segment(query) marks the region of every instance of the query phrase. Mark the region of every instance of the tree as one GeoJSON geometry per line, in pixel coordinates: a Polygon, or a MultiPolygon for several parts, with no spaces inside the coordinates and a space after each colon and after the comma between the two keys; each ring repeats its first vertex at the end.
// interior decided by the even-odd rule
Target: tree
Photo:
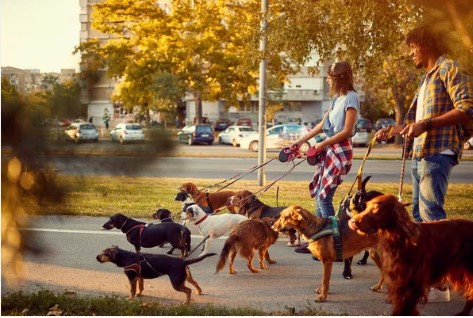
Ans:
{"type": "MultiPolygon", "coordinates": [[[[253,48],[258,48],[259,10],[258,1],[245,1],[228,3],[228,1],[176,0],[172,1],[172,9],[168,12],[156,5],[156,0],[131,1],[107,0],[94,6],[92,27],[112,36],[102,42],[92,40],[81,44],[76,50],[81,52],[84,58],[97,57],[107,66],[109,75],[122,78],[122,82],[118,88],[116,96],[129,108],[139,105],[144,110],[169,106],[176,103],[176,93],[182,94],[183,87],[194,96],[198,121],[201,116],[201,101],[225,100],[228,107],[232,105],[239,106],[239,102],[248,102],[257,85],[259,53],[255,55],[253,48]],[[174,87],[159,85],[163,81],[174,87]]],[[[268,56],[273,74],[281,79],[294,68],[285,57],[276,52],[269,52],[268,56]]]]}

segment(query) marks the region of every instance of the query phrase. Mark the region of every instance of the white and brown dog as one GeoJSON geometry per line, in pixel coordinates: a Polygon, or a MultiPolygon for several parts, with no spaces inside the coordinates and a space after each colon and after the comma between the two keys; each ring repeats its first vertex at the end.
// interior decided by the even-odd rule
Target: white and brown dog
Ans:
{"type": "Polygon", "coordinates": [[[241,222],[249,219],[245,216],[236,214],[225,213],[227,214],[214,215],[206,214],[199,205],[194,204],[187,207],[183,214],[183,219],[194,221],[194,223],[198,228],[200,233],[204,236],[204,241],[207,237],[203,251],[200,255],[204,255],[208,253],[210,245],[212,239],[217,238],[230,231],[241,222]]]}

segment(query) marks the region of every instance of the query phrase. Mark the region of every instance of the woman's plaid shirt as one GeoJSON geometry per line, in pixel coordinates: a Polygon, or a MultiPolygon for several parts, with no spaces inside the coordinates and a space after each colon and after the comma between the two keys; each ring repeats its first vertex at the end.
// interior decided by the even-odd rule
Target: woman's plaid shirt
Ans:
{"type": "MultiPolygon", "coordinates": [[[[466,112],[473,119],[473,88],[472,77],[456,62],[441,56],[437,61],[435,67],[422,78],[420,87],[425,79],[426,85],[424,100],[424,104],[423,119],[436,117],[444,114],[454,109],[466,112]]],[[[428,132],[421,134],[418,138],[415,149],[412,149],[412,142],[409,148],[413,159],[427,158],[439,153],[447,149],[454,151],[457,156],[457,162],[461,159],[463,148],[464,134],[460,124],[455,125],[433,128],[428,132]]],[[[405,117],[404,124],[415,123],[417,100],[420,88],[416,94],[410,107],[405,117]]]]}

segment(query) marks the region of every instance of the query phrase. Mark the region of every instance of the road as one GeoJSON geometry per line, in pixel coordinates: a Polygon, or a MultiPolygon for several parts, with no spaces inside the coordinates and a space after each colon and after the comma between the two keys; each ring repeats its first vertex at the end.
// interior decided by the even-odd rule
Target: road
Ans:
{"type": "MultiPolygon", "coordinates": [[[[61,174],[81,176],[91,175],[98,176],[124,176],[147,177],[158,177],[220,179],[227,179],[247,170],[256,165],[258,160],[251,158],[213,158],[191,157],[176,157],[150,158],[123,156],[59,156],[52,159],[53,167],[61,174]]],[[[372,175],[372,182],[399,182],[402,164],[401,160],[368,160],[364,165],[363,176],[372,175]]],[[[464,161],[454,168],[451,177],[451,183],[471,183],[473,179],[473,161],[464,161]]],[[[301,163],[283,180],[294,181],[306,181],[314,174],[315,168],[305,163],[301,163]]],[[[291,168],[292,163],[282,163],[275,159],[265,167],[268,182],[274,180],[282,175],[291,168]]],[[[354,180],[362,160],[354,160],[354,165],[345,180],[354,180]]],[[[410,184],[410,160],[406,164],[405,182],[410,184]]],[[[243,178],[256,180],[257,171],[243,178]]]]}
{"type": "MultiPolygon", "coordinates": [[[[309,308],[322,314],[353,315],[389,315],[392,307],[385,302],[386,292],[375,293],[368,288],[378,280],[378,271],[371,259],[366,266],[353,265],[353,279],[349,281],[342,279],[342,263],[335,263],[333,270],[328,301],[324,303],[316,303],[314,290],[321,283],[321,264],[313,260],[309,254],[299,254],[287,247],[285,238],[281,237],[270,249],[271,257],[278,262],[257,274],[253,274],[247,269],[245,261],[238,256],[235,263],[236,275],[228,275],[228,265],[219,273],[215,275],[216,256],[191,266],[192,275],[202,287],[204,294],[200,296],[192,295],[192,303],[234,307],[250,307],[259,309],[269,313],[287,312],[289,308],[294,308],[296,313],[309,308]]],[[[99,264],[95,258],[102,250],[113,245],[117,245],[128,250],[134,250],[119,230],[102,231],[101,226],[108,218],[43,216],[36,218],[27,231],[35,235],[34,240],[43,246],[47,252],[40,255],[27,255],[26,260],[27,277],[17,286],[6,285],[2,277],[2,294],[11,291],[37,291],[44,288],[60,293],[67,292],[82,295],[117,295],[125,301],[129,291],[129,286],[122,269],[110,263],[99,264]]],[[[184,295],[173,290],[167,276],[145,281],[144,302],[161,302],[167,304],[179,304],[184,302],[184,295]]],[[[452,301],[446,304],[434,303],[420,306],[421,315],[451,315],[463,308],[463,298],[452,292],[452,301]]],[[[223,237],[212,242],[210,251],[219,253],[223,245],[223,237]]],[[[191,225],[193,247],[202,239],[196,230],[195,226],[191,225]]],[[[156,253],[165,253],[168,249],[152,248],[145,251],[156,253]]],[[[5,272],[12,268],[1,268],[5,272]]]]}

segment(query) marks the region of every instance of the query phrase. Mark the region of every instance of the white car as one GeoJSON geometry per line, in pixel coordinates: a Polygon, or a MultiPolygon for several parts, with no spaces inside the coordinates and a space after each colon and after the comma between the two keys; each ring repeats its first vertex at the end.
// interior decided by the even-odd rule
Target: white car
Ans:
{"type": "Polygon", "coordinates": [[[248,126],[230,126],[227,128],[222,132],[218,135],[218,140],[219,144],[231,144],[235,147],[236,147],[241,144],[240,143],[240,139],[251,134],[257,133],[256,132],[252,127],[248,126]]]}
{"type": "Polygon", "coordinates": [[[369,137],[368,132],[364,131],[357,131],[355,135],[352,138],[352,142],[355,147],[355,145],[360,146],[367,146],[369,142],[369,137]]]}
{"type": "MultiPolygon", "coordinates": [[[[266,149],[281,149],[291,145],[295,141],[307,133],[310,129],[304,125],[290,124],[284,124],[280,125],[276,125],[266,130],[266,149]]],[[[256,152],[259,148],[258,139],[259,141],[259,134],[255,133],[242,138],[240,141],[240,147],[246,149],[256,152]]],[[[306,152],[309,147],[320,141],[318,136],[315,138],[311,138],[308,142],[303,144],[300,149],[301,152],[306,152]]]]}
{"type": "Polygon", "coordinates": [[[73,141],[76,143],[83,141],[91,141],[98,142],[98,133],[96,129],[95,125],[90,123],[85,122],[81,123],[73,123],[65,129],[65,141],[73,141]]]}
{"type": "Polygon", "coordinates": [[[142,126],[136,123],[120,123],[115,126],[110,133],[111,140],[112,142],[119,141],[122,145],[126,142],[133,142],[131,141],[140,142],[144,142],[145,138],[142,126]]]}

